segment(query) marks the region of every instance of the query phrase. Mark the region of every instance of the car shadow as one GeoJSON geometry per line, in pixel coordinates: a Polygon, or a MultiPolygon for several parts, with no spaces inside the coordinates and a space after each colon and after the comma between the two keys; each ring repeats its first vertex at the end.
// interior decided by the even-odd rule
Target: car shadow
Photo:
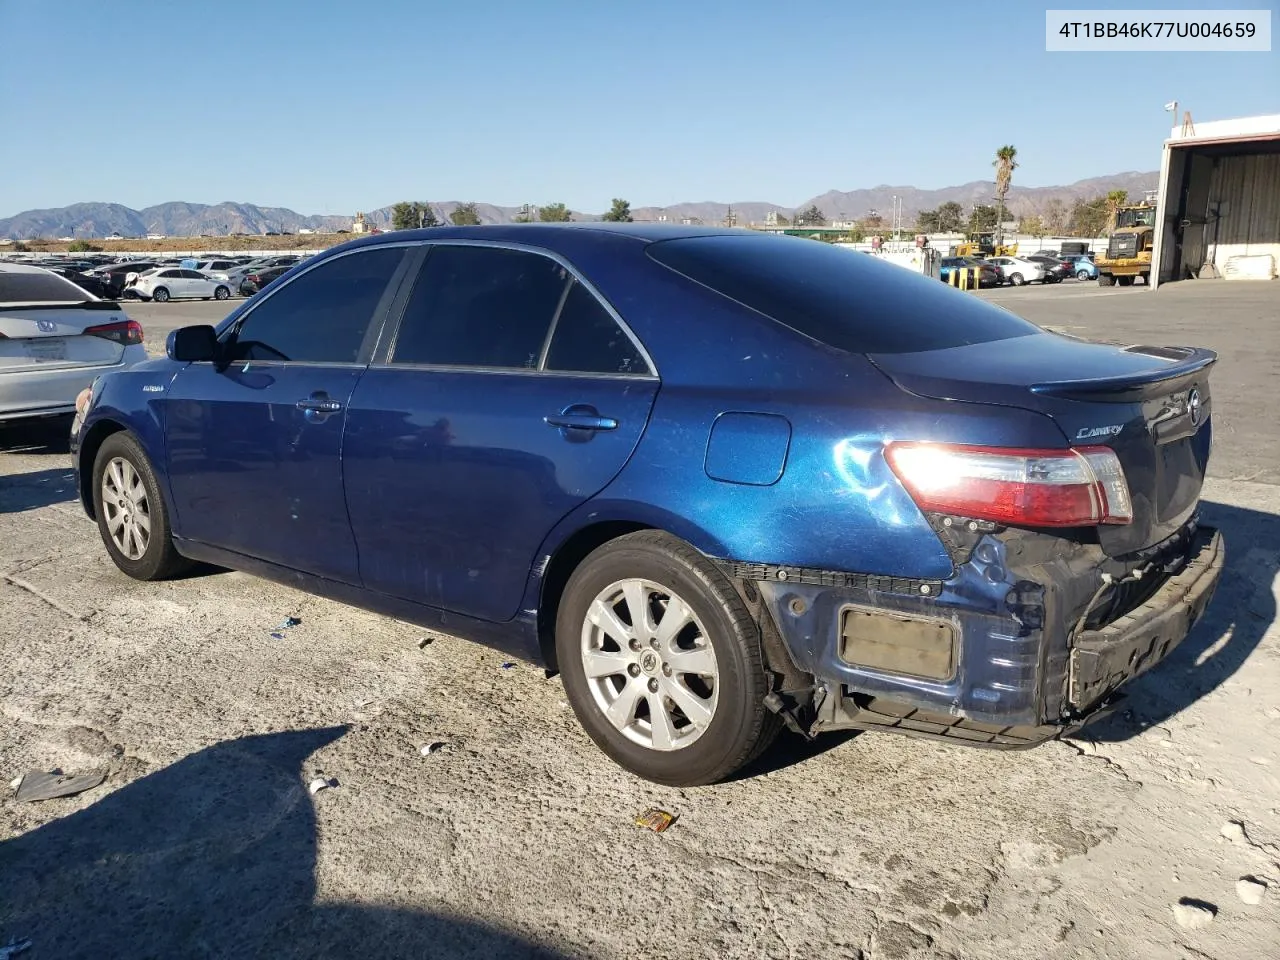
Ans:
{"type": "Polygon", "coordinates": [[[726,782],[748,780],[797,766],[840,747],[862,733],[856,730],[844,730],[828,732],[809,740],[784,728],[773,744],[756,759],[727,778],[726,782]]]}
{"type": "Polygon", "coordinates": [[[1202,523],[1219,528],[1226,543],[1226,564],[1220,583],[1201,621],[1166,660],[1121,689],[1125,696],[1114,713],[1084,728],[1075,738],[1100,741],[1126,740],[1177,715],[1237,674],[1277,618],[1275,585],[1280,563],[1280,515],[1204,501],[1202,523]]]}
{"type": "Polygon", "coordinates": [[[0,480],[0,514],[25,512],[60,503],[77,501],[78,493],[74,472],[69,467],[14,474],[0,480]]]}
{"type": "Polygon", "coordinates": [[[70,431],[74,416],[67,415],[20,421],[8,424],[0,424],[0,453],[19,454],[51,454],[70,455],[70,431]]]}
{"type": "MultiPolygon", "coordinates": [[[[430,911],[316,900],[317,821],[306,783],[311,772],[307,757],[345,734],[346,726],[250,736],[218,743],[122,787],[90,806],[0,844],[0,875],[5,879],[0,902],[0,943],[31,940],[30,957],[89,958],[119,956],[176,957],[487,957],[558,958],[565,954],[478,922],[430,911]]],[[[49,806],[75,801],[51,800],[49,806]]]]}

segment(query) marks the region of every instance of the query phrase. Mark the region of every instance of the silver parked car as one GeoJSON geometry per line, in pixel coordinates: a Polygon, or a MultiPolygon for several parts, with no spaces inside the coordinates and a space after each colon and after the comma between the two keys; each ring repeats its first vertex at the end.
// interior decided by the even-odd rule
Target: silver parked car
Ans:
{"type": "Polygon", "coordinates": [[[141,325],[129,318],[119,304],[98,298],[64,278],[39,267],[0,262],[0,421],[73,413],[77,395],[101,374],[124,370],[146,359],[141,325]]]}

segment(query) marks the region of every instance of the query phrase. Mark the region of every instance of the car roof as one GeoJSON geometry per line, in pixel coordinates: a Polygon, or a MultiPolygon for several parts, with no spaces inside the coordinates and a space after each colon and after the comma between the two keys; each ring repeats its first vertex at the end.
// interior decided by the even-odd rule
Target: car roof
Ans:
{"type": "Polygon", "coordinates": [[[434,227],[414,230],[393,231],[350,241],[352,246],[438,239],[480,239],[498,242],[524,242],[555,249],[558,239],[568,240],[594,234],[631,238],[645,243],[667,240],[721,235],[736,236],[768,236],[772,234],[742,229],[656,223],[623,223],[591,221],[589,222],[506,224],[434,227]]]}

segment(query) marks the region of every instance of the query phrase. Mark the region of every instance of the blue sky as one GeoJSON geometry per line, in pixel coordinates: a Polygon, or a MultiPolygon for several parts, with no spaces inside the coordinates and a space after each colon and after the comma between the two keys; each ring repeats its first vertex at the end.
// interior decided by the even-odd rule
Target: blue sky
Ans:
{"type": "MultiPolygon", "coordinates": [[[[616,195],[638,206],[702,200],[767,200],[792,206],[825,191],[888,184],[933,188],[987,178],[996,146],[1016,144],[1021,164],[1014,183],[1046,186],[1129,169],[1155,169],[1171,118],[1162,105],[1175,98],[1200,121],[1280,111],[1280,62],[1275,54],[1052,54],[1044,52],[1044,3],[985,3],[666,0],[456,0],[266,0],[205,3],[0,0],[0,216],[91,199],[139,207],[170,200],[210,203],[229,200],[288,207],[307,214],[347,214],[404,199],[475,200],[510,205],[564,201],[577,210],[602,211],[616,195]],[[1113,99],[1098,96],[1109,76],[1123,92],[1113,99]]],[[[1275,3],[1218,4],[1272,9],[1273,29],[1280,29],[1275,3]]],[[[1204,0],[1151,6],[1213,7],[1204,0]]]]}

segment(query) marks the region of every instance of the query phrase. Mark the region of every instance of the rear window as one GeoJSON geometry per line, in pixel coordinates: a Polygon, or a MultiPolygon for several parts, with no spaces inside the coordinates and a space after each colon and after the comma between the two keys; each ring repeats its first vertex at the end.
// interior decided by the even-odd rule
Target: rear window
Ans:
{"type": "Polygon", "coordinates": [[[647,254],[657,262],[821,343],[855,353],[903,353],[948,348],[1040,333],[1042,329],[1006,311],[902,267],[877,261],[872,256],[809,239],[745,234],[676,239],[650,244],[647,254]]]}
{"type": "Polygon", "coordinates": [[[50,272],[41,271],[37,272],[11,271],[0,269],[0,302],[30,303],[43,302],[80,302],[93,299],[84,289],[64,278],[50,272]]]}

